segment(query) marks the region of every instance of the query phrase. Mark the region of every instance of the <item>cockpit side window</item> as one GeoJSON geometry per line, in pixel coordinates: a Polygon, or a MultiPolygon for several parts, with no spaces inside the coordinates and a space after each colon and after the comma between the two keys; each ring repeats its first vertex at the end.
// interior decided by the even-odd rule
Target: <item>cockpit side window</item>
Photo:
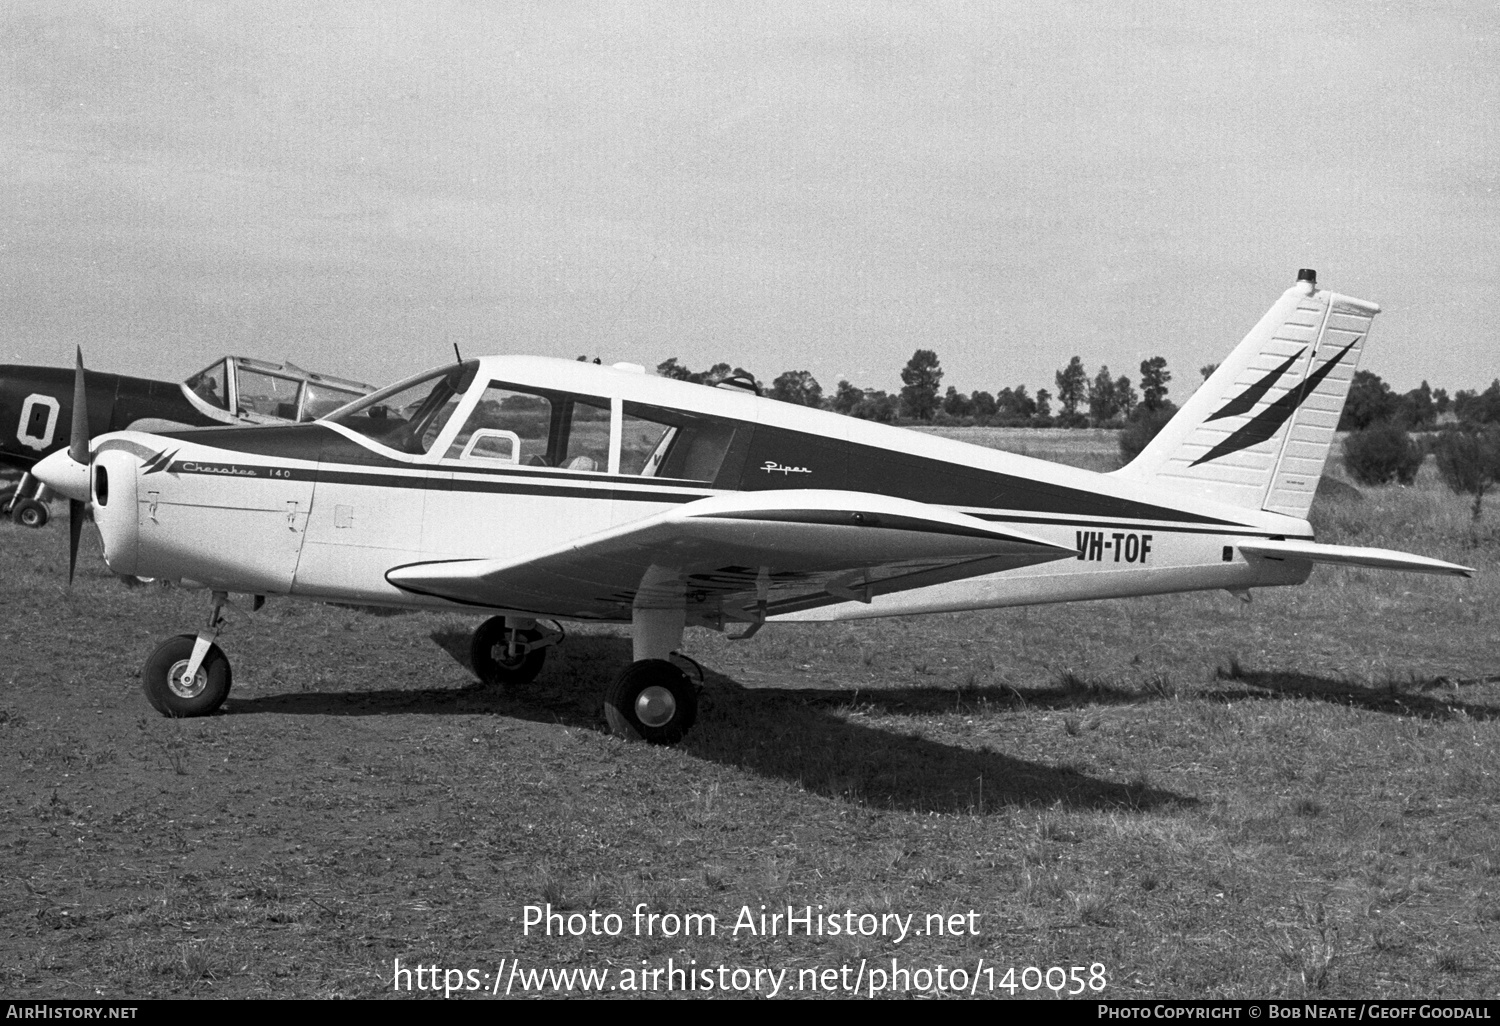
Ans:
{"type": "Polygon", "coordinates": [[[207,403],[221,409],[228,410],[227,361],[220,361],[187,379],[186,386],[207,403]]]}
{"type": "Polygon", "coordinates": [[[609,468],[610,404],[608,399],[519,386],[501,382],[491,382],[444,454],[447,459],[561,469],[579,472],[604,472],[609,468]]]}
{"type": "Polygon", "coordinates": [[[429,373],[413,382],[395,385],[375,393],[363,401],[348,407],[329,420],[400,452],[416,455],[426,454],[452,415],[477,372],[477,363],[471,362],[429,373]]]}
{"type": "Polygon", "coordinates": [[[447,458],[548,467],[547,456],[553,418],[553,404],[543,396],[492,383],[486,389],[445,453],[447,458]]]}

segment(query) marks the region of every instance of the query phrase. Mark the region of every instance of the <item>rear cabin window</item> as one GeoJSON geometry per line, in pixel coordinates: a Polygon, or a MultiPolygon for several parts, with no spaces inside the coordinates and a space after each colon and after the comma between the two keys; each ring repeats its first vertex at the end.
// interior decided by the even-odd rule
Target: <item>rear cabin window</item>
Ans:
{"type": "Polygon", "coordinates": [[[748,449],[754,425],[717,417],[626,402],[624,408],[620,470],[622,474],[696,481],[710,484],[738,477],[748,449]]]}

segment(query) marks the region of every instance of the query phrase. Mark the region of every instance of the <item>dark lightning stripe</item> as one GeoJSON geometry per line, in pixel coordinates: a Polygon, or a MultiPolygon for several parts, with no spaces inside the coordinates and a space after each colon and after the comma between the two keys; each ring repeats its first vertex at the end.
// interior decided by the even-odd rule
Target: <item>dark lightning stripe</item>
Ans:
{"type": "Polygon", "coordinates": [[[152,474],[168,469],[177,450],[169,452],[164,450],[152,456],[143,466],[143,474],[152,474]]]}
{"type": "Polygon", "coordinates": [[[1212,421],[1249,412],[1265,395],[1275,383],[1306,350],[1306,346],[1241,394],[1228,402],[1219,410],[1206,419],[1212,421]]]}
{"type": "Polygon", "coordinates": [[[1363,337],[1358,336],[1343,349],[1279,399],[1266,407],[1252,419],[1238,429],[1203,456],[1193,462],[1192,467],[1269,440],[1316,389],[1339,362],[1363,337]]]}

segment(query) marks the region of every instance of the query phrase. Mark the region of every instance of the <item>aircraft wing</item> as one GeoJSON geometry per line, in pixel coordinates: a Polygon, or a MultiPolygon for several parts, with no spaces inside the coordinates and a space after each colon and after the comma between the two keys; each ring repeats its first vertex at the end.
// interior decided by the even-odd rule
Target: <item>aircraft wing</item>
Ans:
{"type": "Polygon", "coordinates": [[[878,595],[1077,556],[1073,550],[951,510],[890,496],[833,490],[780,490],[713,496],[522,559],[459,559],[410,564],[388,570],[387,580],[400,589],[467,604],[572,618],[629,619],[631,606],[669,606],[685,600],[690,623],[759,622],[766,616],[845,601],[867,601],[878,595]]]}
{"type": "Polygon", "coordinates": [[[1373,568],[1472,577],[1474,569],[1434,559],[1388,549],[1340,546],[1293,540],[1257,540],[1252,543],[1243,543],[1238,546],[1245,554],[1269,559],[1299,560],[1373,568]]]}

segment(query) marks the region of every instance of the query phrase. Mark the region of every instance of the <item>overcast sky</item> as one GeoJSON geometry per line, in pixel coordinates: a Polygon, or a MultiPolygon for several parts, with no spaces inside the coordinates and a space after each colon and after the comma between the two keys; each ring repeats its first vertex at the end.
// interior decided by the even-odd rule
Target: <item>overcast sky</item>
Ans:
{"type": "Polygon", "coordinates": [[[1500,372],[1492,315],[1500,298],[1500,7],[1493,0],[957,3],[357,3],[61,2],[0,7],[0,362],[70,365],[75,342],[95,368],[178,380],[227,352],[276,359],[379,384],[463,354],[519,352],[655,364],[673,355],[695,370],[724,359],[769,380],[788,368],[890,390],[915,348],[932,348],[959,390],[1047,386],[1072,355],[1136,378],[1140,360],[1161,353],[1188,394],[1203,364],[1221,359],[1306,265],[1331,289],[1383,304],[1363,365],[1398,387],[1482,388],[1500,372]]]}

